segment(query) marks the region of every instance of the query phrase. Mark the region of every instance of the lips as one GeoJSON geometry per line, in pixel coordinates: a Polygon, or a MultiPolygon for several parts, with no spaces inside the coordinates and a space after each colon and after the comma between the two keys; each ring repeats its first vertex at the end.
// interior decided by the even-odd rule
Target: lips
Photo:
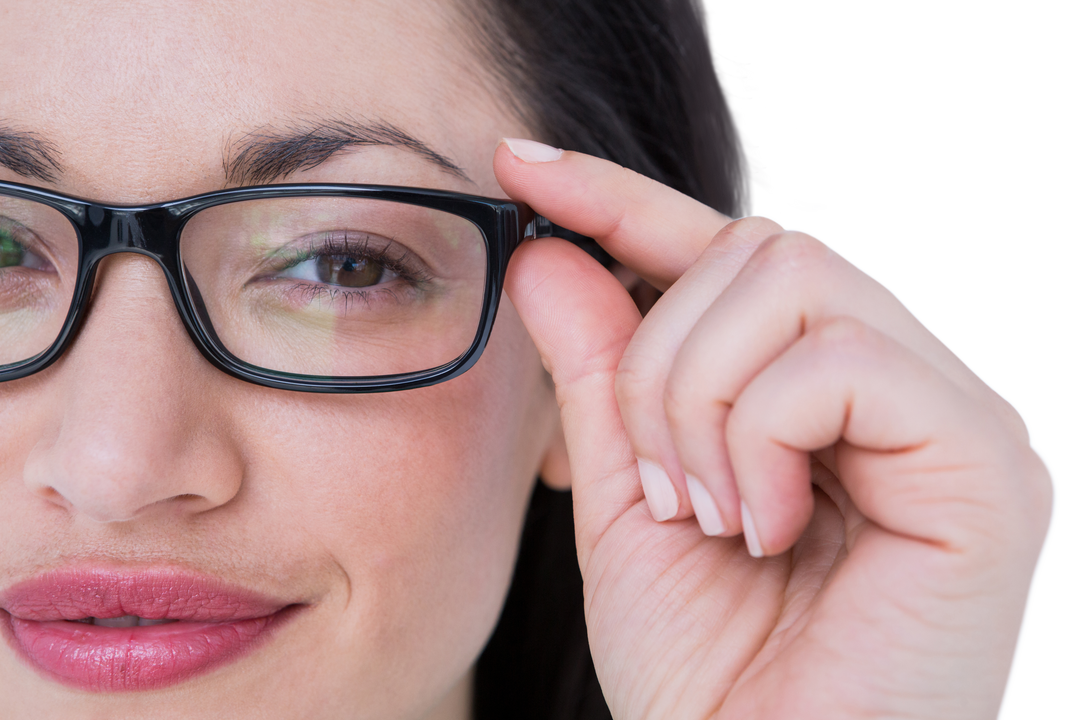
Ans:
{"type": "Polygon", "coordinates": [[[231,587],[214,579],[179,571],[159,570],[136,573],[90,570],[47,573],[9,589],[0,596],[0,629],[17,651],[40,671],[65,684],[88,691],[111,692],[157,689],[182,682],[247,654],[296,613],[300,606],[273,600],[244,589],[231,587]]]}

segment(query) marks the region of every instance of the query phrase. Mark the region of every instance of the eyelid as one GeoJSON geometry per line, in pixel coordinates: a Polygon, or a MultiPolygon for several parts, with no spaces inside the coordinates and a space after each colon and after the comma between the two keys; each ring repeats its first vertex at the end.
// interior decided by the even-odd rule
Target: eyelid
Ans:
{"type": "Polygon", "coordinates": [[[6,216],[0,215],[0,229],[7,230],[16,235],[17,240],[22,244],[21,236],[26,235],[31,235],[38,244],[42,242],[34,232],[18,221],[6,216]]]}
{"type": "Polygon", "coordinates": [[[14,235],[17,242],[27,251],[39,256],[53,269],[58,267],[57,259],[50,244],[44,240],[35,232],[21,223],[7,216],[0,216],[0,229],[6,229],[14,235]]]}
{"type": "Polygon", "coordinates": [[[259,271],[265,269],[274,272],[280,272],[321,255],[334,255],[353,256],[373,261],[407,280],[418,282],[426,281],[434,277],[431,269],[416,252],[390,238],[359,231],[340,230],[309,234],[273,251],[259,265],[259,271]]]}

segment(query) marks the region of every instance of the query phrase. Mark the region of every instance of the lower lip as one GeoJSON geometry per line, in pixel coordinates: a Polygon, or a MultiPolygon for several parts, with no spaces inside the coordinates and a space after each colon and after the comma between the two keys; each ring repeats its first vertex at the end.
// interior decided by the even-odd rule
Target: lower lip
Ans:
{"type": "Polygon", "coordinates": [[[112,628],[67,621],[33,621],[14,617],[2,610],[4,630],[18,650],[33,664],[58,681],[81,690],[96,692],[115,692],[159,689],[182,682],[239,658],[253,649],[293,614],[296,608],[291,607],[268,616],[221,623],[179,622],[144,627],[112,628]]]}

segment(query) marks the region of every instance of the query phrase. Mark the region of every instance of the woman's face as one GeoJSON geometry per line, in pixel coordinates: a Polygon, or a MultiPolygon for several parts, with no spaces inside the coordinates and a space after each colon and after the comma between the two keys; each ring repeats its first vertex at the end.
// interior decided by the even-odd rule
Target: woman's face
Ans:
{"type": "MultiPolygon", "coordinates": [[[[122,578],[153,571],[181,585],[195,576],[254,593],[276,606],[301,606],[251,651],[182,683],[165,678],[154,691],[100,692],[118,682],[115,668],[64,685],[48,678],[16,649],[8,613],[0,613],[8,641],[0,647],[0,693],[6,717],[269,717],[396,717],[453,716],[467,706],[470,666],[495,622],[513,566],[519,530],[533,479],[558,426],[552,392],[532,343],[508,303],[504,303],[490,344],[476,367],[458,379],[428,389],[376,395],[302,394],[263,388],[228,377],[201,357],[184,330],[159,267],[143,257],[121,253],[103,261],[87,320],[67,354],[47,371],[0,387],[0,607],[20,588],[62,572],[69,585],[98,572],[122,578]]],[[[251,132],[288,137],[327,123],[387,123],[405,131],[464,169],[456,175],[407,146],[351,146],[286,180],[411,185],[502,197],[489,163],[498,138],[528,132],[498,100],[472,51],[461,11],[439,0],[339,2],[47,3],[23,0],[4,3],[5,50],[0,56],[0,128],[33,132],[54,146],[62,169],[50,185],[0,167],[0,177],[109,203],[156,202],[229,186],[231,165],[251,132]]]]}

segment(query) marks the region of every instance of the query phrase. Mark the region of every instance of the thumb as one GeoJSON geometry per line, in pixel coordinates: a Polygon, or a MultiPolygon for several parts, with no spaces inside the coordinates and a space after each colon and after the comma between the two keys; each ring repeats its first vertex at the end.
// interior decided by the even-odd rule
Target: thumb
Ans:
{"type": "Polygon", "coordinates": [[[584,567],[589,553],[613,521],[637,503],[647,515],[637,469],[637,462],[622,421],[614,390],[615,373],[624,351],[642,318],[628,293],[611,273],[577,247],[563,240],[547,239],[527,242],[515,251],[508,268],[505,290],[536,345],[555,384],[570,461],[580,559],[584,567]]]}

